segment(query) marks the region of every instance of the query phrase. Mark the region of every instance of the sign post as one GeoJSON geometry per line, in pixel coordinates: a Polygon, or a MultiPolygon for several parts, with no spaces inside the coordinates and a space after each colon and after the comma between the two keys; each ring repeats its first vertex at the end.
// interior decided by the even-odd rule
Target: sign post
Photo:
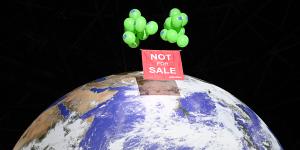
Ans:
{"type": "Polygon", "coordinates": [[[180,50],[148,50],[142,49],[142,59],[143,65],[144,79],[151,80],[183,80],[184,78],[182,65],[180,53],[180,50]]]}

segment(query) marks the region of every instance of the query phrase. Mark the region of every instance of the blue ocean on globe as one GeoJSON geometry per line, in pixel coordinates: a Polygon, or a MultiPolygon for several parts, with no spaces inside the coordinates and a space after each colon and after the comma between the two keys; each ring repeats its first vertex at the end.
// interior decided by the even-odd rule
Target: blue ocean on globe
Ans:
{"type": "Polygon", "coordinates": [[[226,91],[214,85],[193,77],[185,75],[184,80],[157,81],[153,80],[143,80],[143,72],[134,72],[115,75],[113,75],[102,78],[86,84],[68,93],[46,109],[28,128],[21,137],[15,146],[13,150],[67,150],[71,149],[80,150],[104,150],[108,149],[117,150],[138,150],[142,149],[149,150],[193,150],[191,149],[201,150],[278,150],[282,148],[277,140],[262,120],[250,108],[226,91]]]}

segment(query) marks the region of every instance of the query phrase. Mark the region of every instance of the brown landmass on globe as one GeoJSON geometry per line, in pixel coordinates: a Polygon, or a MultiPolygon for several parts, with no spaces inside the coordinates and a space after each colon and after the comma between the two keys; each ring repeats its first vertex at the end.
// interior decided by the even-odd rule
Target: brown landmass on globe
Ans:
{"type": "Polygon", "coordinates": [[[58,107],[56,105],[49,108],[40,115],[38,117],[27,129],[23,134],[17,143],[14,148],[14,150],[18,150],[22,148],[23,146],[28,144],[31,141],[35,139],[40,139],[44,136],[45,136],[49,129],[53,127],[58,121],[62,119],[62,116],[60,115],[58,107]]]}
{"type": "Polygon", "coordinates": [[[105,78],[105,80],[98,82],[91,82],[86,84],[86,87],[90,88],[94,87],[99,88],[118,87],[134,85],[138,84],[136,82],[136,81],[135,77],[140,74],[129,74],[125,75],[111,75],[105,78]]]}
{"type": "MultiPolygon", "coordinates": [[[[164,82],[160,81],[151,81],[143,80],[143,74],[140,72],[134,72],[134,73],[114,75],[109,76],[105,78],[105,80],[98,82],[94,81],[81,86],[70,92],[66,95],[64,99],[57,104],[49,108],[40,115],[27,129],[23,134],[15,146],[13,150],[18,150],[25,146],[35,139],[40,140],[45,136],[50,129],[56,125],[56,123],[63,119],[63,116],[60,115],[59,109],[57,105],[63,103],[71,112],[73,111],[81,115],[96,107],[97,105],[107,101],[113,97],[118,91],[114,90],[110,90],[109,87],[118,87],[134,85],[138,85],[141,95],[179,95],[179,91],[177,87],[176,82],[168,81],[164,82]],[[91,91],[92,88],[101,88],[106,90],[99,93],[91,91]]],[[[93,123],[93,116],[86,119],[87,123],[93,123]]]]}
{"type": "Polygon", "coordinates": [[[112,90],[108,90],[108,89],[100,93],[96,93],[89,90],[83,89],[78,89],[71,92],[69,93],[62,102],[64,103],[64,105],[72,111],[74,111],[80,114],[81,115],[94,108],[99,104],[100,104],[112,98],[117,92],[118,91],[112,90]]]}
{"type": "Polygon", "coordinates": [[[90,89],[94,88],[98,88],[103,89],[111,87],[117,87],[133,85],[137,85],[136,79],[135,79],[134,75],[130,74],[126,75],[112,75],[105,78],[105,80],[98,82],[91,82],[78,88],[67,94],[67,95],[62,101],[67,108],[80,114],[83,114],[94,108],[99,104],[103,103],[108,100],[112,98],[118,91],[106,89],[105,91],[99,93],[91,91],[90,89]]]}
{"type": "MultiPolygon", "coordinates": [[[[100,93],[95,93],[89,90],[89,88],[95,87],[99,88],[108,86],[114,81],[110,81],[110,82],[106,82],[98,84],[90,84],[94,86],[91,86],[87,84],[83,86],[79,87],[67,94],[63,100],[59,103],[51,107],[44,111],[27,129],[20,138],[14,148],[14,150],[19,150],[35,139],[40,139],[44,137],[51,128],[55,126],[55,125],[59,120],[63,119],[57,106],[60,103],[64,103],[67,108],[72,111],[82,114],[94,108],[97,104],[102,103],[112,98],[118,91],[106,90],[100,93]]],[[[93,118],[87,118],[87,122],[89,123],[93,121],[93,118]]]]}

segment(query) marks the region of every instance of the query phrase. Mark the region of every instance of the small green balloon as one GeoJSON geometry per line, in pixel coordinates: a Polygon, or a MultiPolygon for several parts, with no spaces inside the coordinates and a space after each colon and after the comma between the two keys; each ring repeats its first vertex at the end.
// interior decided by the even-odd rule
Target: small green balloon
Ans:
{"type": "Polygon", "coordinates": [[[147,34],[145,30],[142,32],[137,32],[137,35],[138,39],[142,40],[146,40],[147,39],[149,35],[147,34]]]}
{"type": "Polygon", "coordinates": [[[146,28],[147,29],[145,29],[148,35],[152,35],[156,33],[158,30],[158,24],[156,22],[152,21],[151,21],[147,23],[146,28]]]}
{"type": "Polygon", "coordinates": [[[162,31],[161,29],[160,36],[164,41],[167,41],[167,36],[166,38],[168,30],[167,29],[163,29],[162,31]]]}
{"type": "Polygon", "coordinates": [[[135,28],[134,23],[135,25],[135,20],[132,18],[126,18],[124,21],[124,27],[125,31],[129,31],[134,32],[135,28]]]}
{"type": "Polygon", "coordinates": [[[147,23],[145,18],[141,16],[139,17],[135,20],[135,30],[138,32],[143,32],[146,26],[146,22],[147,23]]]}
{"type": "Polygon", "coordinates": [[[171,29],[172,28],[171,25],[171,17],[169,17],[165,20],[164,27],[166,29],[171,29]]]}
{"type": "Polygon", "coordinates": [[[139,45],[140,44],[139,39],[136,39],[136,40],[134,43],[130,44],[127,45],[131,48],[137,48],[139,45]]]}
{"type": "Polygon", "coordinates": [[[167,31],[167,35],[166,36],[167,40],[171,43],[175,43],[177,41],[178,35],[176,31],[172,29],[171,29],[167,31]]]}
{"type": "Polygon", "coordinates": [[[189,42],[189,38],[185,35],[180,35],[177,40],[177,45],[182,48],[187,46],[189,42]]]}
{"type": "Polygon", "coordinates": [[[183,13],[180,14],[180,15],[182,18],[182,26],[185,26],[188,22],[188,18],[187,14],[183,13]]]}
{"type": "Polygon", "coordinates": [[[172,27],[173,31],[174,30],[179,34],[180,31],[182,27],[172,27]]]}
{"type": "Polygon", "coordinates": [[[171,24],[173,28],[178,28],[182,27],[183,19],[182,21],[182,16],[180,15],[175,15],[171,17],[171,24]]]}
{"type": "Polygon", "coordinates": [[[141,16],[141,12],[137,9],[132,9],[129,13],[129,17],[135,19],[136,19],[141,16]]]}
{"type": "Polygon", "coordinates": [[[184,35],[185,33],[185,28],[182,27],[182,29],[181,27],[178,33],[178,35],[184,35]]]}
{"type": "Polygon", "coordinates": [[[130,31],[126,31],[123,35],[123,41],[127,44],[131,44],[135,42],[136,38],[134,33],[130,31]]]}
{"type": "Polygon", "coordinates": [[[178,8],[174,8],[170,10],[169,16],[171,17],[175,15],[177,15],[181,13],[179,9],[178,8]]]}

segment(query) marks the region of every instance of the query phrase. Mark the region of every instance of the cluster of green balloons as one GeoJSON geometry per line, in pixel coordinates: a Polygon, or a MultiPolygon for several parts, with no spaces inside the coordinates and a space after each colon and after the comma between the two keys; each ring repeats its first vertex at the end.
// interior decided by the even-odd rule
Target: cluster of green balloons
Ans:
{"type": "Polygon", "coordinates": [[[124,29],[125,31],[123,35],[123,40],[129,47],[134,48],[138,47],[140,42],[140,40],[145,40],[147,39],[149,35],[151,35],[155,34],[158,30],[158,25],[156,22],[152,21],[150,21],[147,23],[145,18],[142,15],[141,17],[141,12],[137,9],[132,9],[129,13],[129,18],[126,18],[124,21],[124,29]]]}
{"type": "Polygon", "coordinates": [[[164,24],[164,28],[160,33],[160,37],[165,41],[167,41],[171,43],[175,43],[176,42],[178,46],[182,48],[187,46],[189,42],[189,38],[185,35],[185,30],[184,26],[188,23],[188,16],[184,13],[182,13],[178,8],[174,8],[170,10],[169,17],[165,20],[164,24]]]}

